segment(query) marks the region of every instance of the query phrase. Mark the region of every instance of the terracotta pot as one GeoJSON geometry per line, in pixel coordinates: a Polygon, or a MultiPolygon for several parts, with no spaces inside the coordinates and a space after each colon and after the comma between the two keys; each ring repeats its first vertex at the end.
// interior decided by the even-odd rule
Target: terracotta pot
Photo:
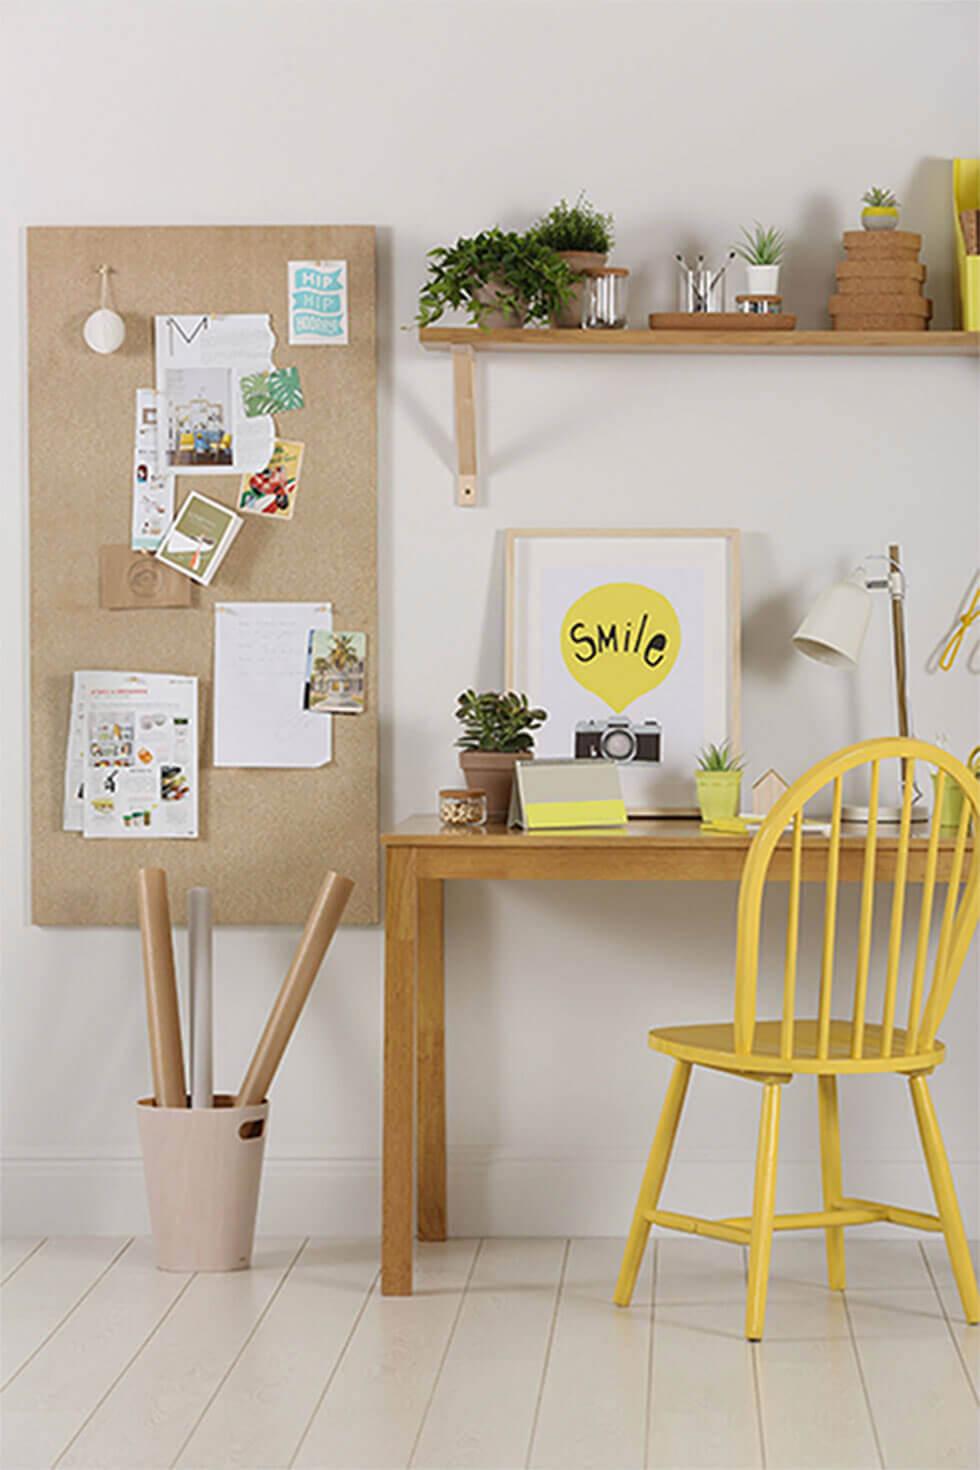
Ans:
{"type": "Polygon", "coordinates": [[[488,819],[493,820],[506,820],[509,808],[515,763],[534,759],[530,754],[475,751],[465,751],[460,754],[459,763],[464,773],[468,789],[485,790],[487,798],[488,819]]]}
{"type": "MultiPolygon", "coordinates": [[[[582,328],[584,280],[579,280],[572,288],[572,293],[568,301],[553,320],[553,325],[560,328],[582,328]]],[[[582,276],[600,271],[605,267],[608,255],[597,252],[570,250],[557,252],[573,271],[582,276]]]]}
{"type": "Polygon", "coordinates": [[[742,771],[704,771],[698,770],[696,774],[697,793],[703,821],[707,822],[735,818],[739,813],[742,771]]]}
{"type": "Polygon", "coordinates": [[[490,281],[484,286],[477,288],[473,293],[474,298],[491,308],[481,316],[481,324],[488,329],[518,329],[524,327],[527,317],[526,310],[516,313],[509,309],[501,309],[496,305],[502,293],[501,285],[490,281]]]}

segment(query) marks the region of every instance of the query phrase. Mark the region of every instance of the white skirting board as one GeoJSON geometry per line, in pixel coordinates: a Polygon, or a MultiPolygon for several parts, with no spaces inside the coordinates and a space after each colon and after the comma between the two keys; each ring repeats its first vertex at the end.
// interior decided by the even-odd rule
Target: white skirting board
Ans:
{"type": "MultiPolygon", "coordinates": [[[[481,1150],[450,1151],[449,1218],[453,1235],[620,1235],[626,1232],[645,1160],[506,1158],[481,1150]]],[[[3,1235],[144,1234],[149,1226],[140,1159],[34,1159],[5,1160],[2,1165],[3,1235]]],[[[380,1167],[377,1159],[270,1160],[266,1161],[258,1218],[259,1233],[369,1236],[378,1234],[380,1218],[380,1167]]],[[[752,1160],[700,1161],[672,1164],[664,1193],[663,1206],[709,1216],[745,1214],[751,1209],[752,1160]]],[[[852,1161],[845,1169],[845,1190],[863,1198],[874,1198],[932,1212],[934,1207],[924,1166],[915,1161],[852,1161]]],[[[815,1161],[788,1160],[779,1170],[778,1209],[789,1210],[820,1209],[819,1167],[815,1161]]],[[[952,1164],[967,1234],[980,1235],[980,1162],[954,1159],[952,1164]]],[[[895,1236],[895,1226],[861,1226],[861,1236],[895,1236]]]]}

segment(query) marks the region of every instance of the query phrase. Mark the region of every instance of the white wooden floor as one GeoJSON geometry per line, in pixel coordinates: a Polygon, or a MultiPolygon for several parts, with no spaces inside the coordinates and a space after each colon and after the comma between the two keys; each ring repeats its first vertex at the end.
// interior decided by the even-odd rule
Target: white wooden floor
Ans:
{"type": "Polygon", "coordinates": [[[826,1291],[822,1239],[776,1237],[765,1343],[753,1348],[742,1340],[743,1252],[714,1242],[662,1237],[648,1254],[634,1307],[626,1313],[609,1304],[622,1242],[603,1239],[458,1240],[419,1248],[416,1297],[384,1300],[378,1292],[376,1243],[290,1239],[261,1241],[251,1273],[178,1277],[154,1270],[147,1241],[93,1238],[7,1241],[1,1258],[3,1470],[58,1466],[103,1470],[177,1466],[401,1470],[407,1466],[625,1470],[629,1467],[907,1467],[912,1470],[978,1466],[980,1329],[965,1327],[940,1240],[872,1240],[850,1233],[846,1298],[826,1291]]]}

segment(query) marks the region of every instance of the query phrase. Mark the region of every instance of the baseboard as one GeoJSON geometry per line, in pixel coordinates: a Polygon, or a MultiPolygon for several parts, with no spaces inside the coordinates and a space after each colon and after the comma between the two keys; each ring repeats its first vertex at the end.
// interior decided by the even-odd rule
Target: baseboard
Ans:
{"type": "MultiPolygon", "coordinates": [[[[527,1159],[500,1157],[487,1150],[463,1150],[450,1154],[450,1232],[456,1235],[620,1235],[626,1229],[644,1160],[527,1159]]],[[[5,1235],[143,1234],[149,1226],[139,1159],[61,1159],[8,1159],[2,1163],[2,1228],[5,1235]]],[[[380,1168],[377,1159],[295,1160],[267,1160],[259,1214],[259,1230],[266,1233],[341,1236],[378,1234],[380,1207],[380,1168]]],[[[752,1161],[727,1159],[674,1162],[663,1198],[664,1206],[709,1216],[744,1214],[750,1209],[752,1161]]],[[[856,1194],[930,1211],[934,1209],[923,1165],[915,1160],[855,1161],[845,1172],[845,1188],[856,1194]]],[[[818,1208],[819,1170],[816,1161],[787,1161],[780,1164],[778,1209],[795,1210],[818,1208]]],[[[980,1236],[980,1165],[974,1160],[952,1162],[964,1219],[969,1235],[980,1236]]],[[[893,1227],[868,1226],[864,1234],[892,1234],[893,1227]]]]}

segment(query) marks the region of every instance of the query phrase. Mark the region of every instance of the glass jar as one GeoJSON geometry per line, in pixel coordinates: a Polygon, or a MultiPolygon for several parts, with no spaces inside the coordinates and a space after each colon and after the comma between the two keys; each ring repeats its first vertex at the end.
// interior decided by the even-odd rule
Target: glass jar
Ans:
{"type": "Polygon", "coordinates": [[[487,820],[487,796],[485,791],[477,789],[463,789],[448,788],[439,791],[439,819],[444,825],[462,827],[484,825],[487,820]]]}
{"type": "Polygon", "coordinates": [[[584,280],[582,325],[588,329],[621,329],[627,326],[627,284],[629,272],[626,268],[609,267],[588,274],[584,280]]]}

